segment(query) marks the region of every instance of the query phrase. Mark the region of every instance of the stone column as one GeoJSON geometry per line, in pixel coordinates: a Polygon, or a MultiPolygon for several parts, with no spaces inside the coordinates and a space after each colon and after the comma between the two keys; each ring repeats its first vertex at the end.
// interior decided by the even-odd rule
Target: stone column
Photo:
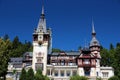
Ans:
{"type": "Polygon", "coordinates": [[[51,67],[50,70],[50,77],[52,75],[51,72],[51,67]]]}
{"type": "Polygon", "coordinates": [[[54,70],[52,73],[52,77],[54,77],[54,70]]]}
{"type": "Polygon", "coordinates": [[[64,70],[64,76],[66,76],[66,70],[64,70]]]}
{"type": "Polygon", "coordinates": [[[72,73],[73,71],[71,69],[71,76],[73,76],[72,73]]]}
{"type": "Polygon", "coordinates": [[[60,70],[58,70],[58,76],[60,76],[60,70]]]}

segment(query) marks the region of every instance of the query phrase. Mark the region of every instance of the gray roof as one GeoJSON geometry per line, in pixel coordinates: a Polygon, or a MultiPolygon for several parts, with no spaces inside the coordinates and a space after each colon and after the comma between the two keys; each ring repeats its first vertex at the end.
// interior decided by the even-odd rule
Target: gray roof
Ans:
{"type": "Polygon", "coordinates": [[[15,58],[10,58],[10,62],[8,63],[12,64],[15,68],[21,68],[22,67],[22,63],[23,59],[22,57],[17,57],[15,58]]]}
{"type": "Polygon", "coordinates": [[[33,56],[33,52],[25,52],[23,56],[24,58],[25,55],[29,55],[31,58],[33,56]]]}
{"type": "Polygon", "coordinates": [[[93,37],[90,43],[90,46],[100,46],[99,41],[95,38],[97,37],[93,37]]]}
{"type": "Polygon", "coordinates": [[[23,58],[22,57],[19,57],[15,58],[10,58],[10,63],[15,64],[21,64],[23,60],[23,58]]]}
{"type": "Polygon", "coordinates": [[[81,51],[89,51],[91,50],[87,47],[85,47],[81,49],[83,50],[81,51]]]}
{"type": "Polygon", "coordinates": [[[64,53],[69,56],[73,55],[77,56],[81,54],[80,53],[79,51],[68,51],[64,52],[55,52],[51,53],[51,55],[56,56],[60,54],[60,53],[64,53]]]}

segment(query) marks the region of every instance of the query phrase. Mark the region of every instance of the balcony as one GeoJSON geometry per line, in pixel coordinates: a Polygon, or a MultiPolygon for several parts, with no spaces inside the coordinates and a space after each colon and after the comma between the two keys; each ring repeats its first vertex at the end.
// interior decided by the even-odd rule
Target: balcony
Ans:
{"type": "Polygon", "coordinates": [[[51,60],[57,60],[57,57],[51,57],[51,60]]]}
{"type": "Polygon", "coordinates": [[[91,64],[87,64],[83,63],[83,64],[78,65],[78,67],[95,67],[95,65],[91,64]]]}

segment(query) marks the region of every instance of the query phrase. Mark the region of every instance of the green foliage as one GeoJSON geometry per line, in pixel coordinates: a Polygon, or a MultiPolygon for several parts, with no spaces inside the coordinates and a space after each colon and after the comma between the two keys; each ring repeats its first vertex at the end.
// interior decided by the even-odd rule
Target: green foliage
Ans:
{"type": "Polygon", "coordinates": [[[14,69],[13,72],[13,74],[16,74],[17,70],[14,69]]]}
{"type": "Polygon", "coordinates": [[[107,80],[120,80],[117,76],[112,76],[114,77],[111,77],[107,80]]]}
{"type": "Polygon", "coordinates": [[[20,77],[20,79],[18,80],[26,80],[26,71],[23,67],[20,77]]]}
{"type": "Polygon", "coordinates": [[[84,76],[74,75],[76,76],[72,76],[71,75],[70,80],[88,80],[88,78],[84,76]]]}
{"type": "Polygon", "coordinates": [[[106,49],[105,48],[101,49],[101,66],[112,66],[114,69],[115,76],[117,76],[120,80],[120,43],[118,43],[117,42],[116,47],[114,47],[112,46],[114,45],[110,44],[110,50],[106,49]]]}
{"type": "Polygon", "coordinates": [[[114,49],[114,47],[112,43],[110,45],[110,50],[114,49]]]}
{"type": "Polygon", "coordinates": [[[38,69],[35,75],[35,80],[44,80],[44,75],[43,77],[41,69],[38,69]]]}
{"type": "Polygon", "coordinates": [[[96,80],[102,80],[102,78],[98,78],[97,76],[96,80]]]}
{"type": "Polygon", "coordinates": [[[41,69],[38,69],[35,75],[35,80],[51,80],[46,76],[42,75],[42,73],[41,69]]]}
{"type": "Polygon", "coordinates": [[[27,73],[27,75],[26,80],[34,80],[34,73],[32,68],[30,68],[27,73]]]}
{"type": "Polygon", "coordinates": [[[9,54],[11,50],[11,43],[9,39],[6,40],[0,39],[0,80],[1,78],[5,80],[6,79],[5,75],[7,74],[7,70],[9,58],[10,57],[9,54]]]}
{"type": "Polygon", "coordinates": [[[109,55],[108,50],[103,48],[100,53],[101,53],[101,57],[102,55],[101,60],[101,65],[104,66],[108,66],[109,64],[109,55]]]}
{"type": "Polygon", "coordinates": [[[52,52],[61,52],[61,50],[56,48],[54,48],[53,47],[52,52]]]}
{"type": "Polygon", "coordinates": [[[9,39],[9,37],[6,33],[3,38],[4,42],[5,41],[9,39]]]}
{"type": "Polygon", "coordinates": [[[7,78],[5,77],[7,73],[8,62],[10,57],[19,57],[23,55],[23,53],[30,51],[32,51],[32,46],[31,42],[27,42],[27,41],[24,43],[23,43],[19,41],[19,37],[17,36],[12,40],[14,41],[10,41],[9,38],[9,36],[6,34],[3,38],[2,36],[2,40],[0,37],[0,80],[3,79],[5,80],[7,78]]]}
{"type": "Polygon", "coordinates": [[[12,48],[10,53],[10,57],[20,57],[24,54],[23,53],[27,52],[32,51],[32,46],[31,42],[27,41],[24,42],[26,43],[23,43],[19,41],[19,37],[17,36],[13,39],[12,44],[12,48]]]}
{"type": "Polygon", "coordinates": [[[117,46],[116,50],[115,48],[114,60],[113,65],[112,65],[115,71],[115,75],[119,77],[120,79],[120,46],[117,46]]]}

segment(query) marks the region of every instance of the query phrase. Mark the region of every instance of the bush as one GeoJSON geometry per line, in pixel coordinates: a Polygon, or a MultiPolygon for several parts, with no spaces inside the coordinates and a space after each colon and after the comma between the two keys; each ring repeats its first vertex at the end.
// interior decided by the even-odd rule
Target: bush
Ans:
{"type": "Polygon", "coordinates": [[[112,76],[114,77],[111,77],[107,80],[120,80],[117,76],[112,76]]]}
{"type": "Polygon", "coordinates": [[[76,76],[72,76],[71,75],[70,80],[88,80],[88,78],[84,76],[74,75],[76,76]]]}

